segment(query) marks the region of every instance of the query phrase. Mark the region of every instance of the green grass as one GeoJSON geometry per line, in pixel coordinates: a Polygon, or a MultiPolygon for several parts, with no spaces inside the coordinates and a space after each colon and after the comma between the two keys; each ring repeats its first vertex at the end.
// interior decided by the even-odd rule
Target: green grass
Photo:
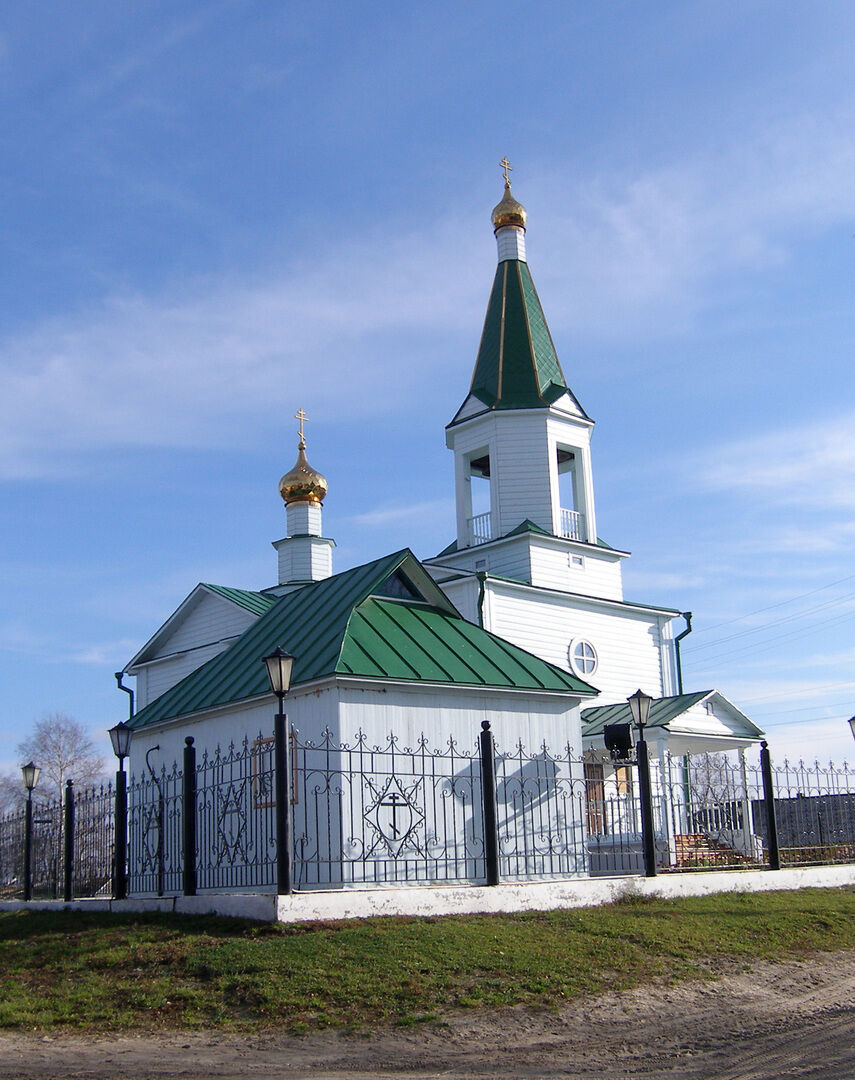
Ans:
{"type": "Polygon", "coordinates": [[[31,912],[0,913],[0,1027],[37,1030],[68,1028],[83,1030],[215,1027],[243,1031],[273,1024],[297,1032],[329,1026],[363,1028],[379,1023],[411,1024],[441,1016],[443,1010],[523,1004],[554,1008],[580,995],[690,977],[709,977],[711,963],[725,956],[746,962],[808,955],[814,951],[853,948],[855,888],[726,895],[671,901],[632,898],[606,907],[555,912],[411,919],[397,918],[291,925],[268,925],[228,919],[31,912]]]}

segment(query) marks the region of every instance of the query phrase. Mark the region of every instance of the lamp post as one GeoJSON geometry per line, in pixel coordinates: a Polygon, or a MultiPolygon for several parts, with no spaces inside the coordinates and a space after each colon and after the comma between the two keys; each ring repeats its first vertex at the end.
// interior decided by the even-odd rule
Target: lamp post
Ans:
{"type": "Polygon", "coordinates": [[[115,899],[125,899],[127,894],[127,874],[126,867],[127,835],[127,786],[124,760],[129,754],[132,732],[128,724],[122,721],[109,730],[113,750],[118,760],[118,768],[116,774],[115,798],[114,847],[113,878],[113,894],[115,899]]]}
{"type": "Polygon", "coordinates": [[[855,737],[855,715],[848,720],[854,739],[855,737]]]}
{"type": "Polygon", "coordinates": [[[638,771],[643,853],[646,877],[654,877],[657,873],[654,834],[653,808],[647,743],[644,737],[644,729],[648,722],[652,698],[639,689],[628,698],[633,724],[638,728],[639,736],[636,746],[636,756],[638,771]]]}
{"type": "Polygon", "coordinates": [[[29,902],[32,898],[32,832],[33,824],[32,793],[38,781],[41,769],[31,761],[22,767],[22,775],[25,788],[27,792],[27,799],[25,813],[25,840],[24,863],[24,900],[29,902]]]}
{"type": "Polygon", "coordinates": [[[271,689],[278,699],[278,709],[274,722],[274,766],[276,805],[277,866],[277,893],[290,894],[293,889],[293,850],[291,804],[289,748],[286,730],[286,718],[284,710],[284,699],[289,691],[294,658],[278,646],[275,651],[264,658],[271,689]]]}

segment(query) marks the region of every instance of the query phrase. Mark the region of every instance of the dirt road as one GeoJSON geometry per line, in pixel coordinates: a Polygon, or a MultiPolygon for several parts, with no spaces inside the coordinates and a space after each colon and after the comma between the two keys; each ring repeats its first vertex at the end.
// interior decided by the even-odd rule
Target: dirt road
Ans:
{"type": "Polygon", "coordinates": [[[5,1080],[103,1080],[118,1077],[158,1080],[207,1078],[243,1080],[348,1080],[395,1077],[421,1078],[598,1078],[604,1080],[645,1077],[702,1080],[769,1080],[792,1076],[806,1080],[848,1080],[855,1077],[855,950],[796,962],[766,963],[744,970],[732,963],[717,965],[718,981],[685,983],[589,998],[553,1015],[525,1009],[451,1013],[440,1023],[410,1028],[392,1028],[364,1035],[320,1034],[296,1037],[271,1033],[249,1036],[176,1033],[97,1037],[0,1034],[0,1079],[5,1080]]]}

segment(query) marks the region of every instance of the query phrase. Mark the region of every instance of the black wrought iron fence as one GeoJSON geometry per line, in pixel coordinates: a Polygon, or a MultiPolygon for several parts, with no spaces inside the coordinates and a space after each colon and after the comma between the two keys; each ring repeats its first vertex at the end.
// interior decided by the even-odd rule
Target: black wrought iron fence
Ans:
{"type": "Polygon", "coordinates": [[[661,868],[675,870],[743,868],[764,865],[769,861],[768,838],[759,827],[756,807],[763,804],[764,786],[761,764],[749,764],[742,758],[733,759],[724,754],[707,753],[677,758],[669,754],[657,762],[658,775],[653,779],[660,787],[664,817],[658,859],[661,868]]]}
{"type": "Polygon", "coordinates": [[[72,895],[87,897],[107,896],[111,895],[114,851],[114,824],[115,792],[111,784],[73,792],[73,815],[68,813],[69,799],[73,790],[69,785],[66,794],[65,828],[71,820],[71,851],[63,851],[66,873],[72,875],[64,891],[72,895]]]}
{"type": "Polygon", "coordinates": [[[175,762],[170,770],[164,766],[141,777],[131,777],[128,783],[127,853],[128,857],[127,878],[129,895],[173,895],[183,891],[183,877],[184,857],[182,838],[182,814],[183,770],[175,762]]]}
{"type": "Polygon", "coordinates": [[[462,750],[451,738],[442,748],[432,748],[423,736],[410,748],[392,734],[382,745],[374,745],[361,733],[350,743],[338,743],[328,730],[318,741],[295,742],[293,799],[296,887],[347,884],[392,884],[483,881],[485,870],[479,763],[476,750],[462,750]]]}
{"type": "MultiPolygon", "coordinates": [[[[775,772],[774,814],[781,860],[783,865],[825,864],[855,862],[855,767],[842,766],[785,762],[775,772]]],[[[758,833],[765,838],[770,830],[766,805],[758,804],[753,807],[758,833]]]]}
{"type": "Polygon", "coordinates": [[[585,874],[590,866],[586,821],[589,805],[583,762],[567,747],[562,755],[552,755],[546,745],[531,753],[520,741],[512,752],[497,753],[497,804],[499,820],[500,874],[502,878],[521,880],[534,877],[547,878],[585,874]]]}
{"type": "MultiPolygon", "coordinates": [[[[595,754],[579,760],[570,750],[496,747],[487,724],[476,742],[464,748],[451,739],[435,748],[422,736],[410,746],[394,735],[375,745],[363,734],[341,743],[328,731],[313,742],[291,733],[276,755],[274,738],[264,736],[197,756],[189,738],[182,763],[131,778],[127,784],[127,819],[122,822],[123,796],[110,785],[77,793],[69,782],[63,802],[34,799],[29,862],[33,898],[122,895],[123,875],[115,875],[116,810],[119,806],[118,837],[127,836],[127,894],[156,896],[203,891],[280,891],[286,879],[297,889],[443,883],[485,883],[650,872],[645,820],[650,820],[654,869],[668,872],[855,861],[855,769],[786,764],[773,770],[765,747],[759,765],[721,755],[651,759],[649,813],[645,815],[635,766],[595,754]],[[282,877],[282,822],[289,814],[293,846],[287,878],[282,877]],[[277,772],[277,760],[289,763],[277,772]]],[[[27,818],[23,810],[0,818],[0,897],[25,896],[27,818]]]]}
{"type": "Polygon", "coordinates": [[[33,804],[33,822],[31,860],[31,886],[33,899],[56,899],[62,895],[63,849],[63,828],[62,805],[60,801],[55,799],[42,799],[33,804]]]}
{"type": "Polygon", "coordinates": [[[197,860],[197,890],[259,890],[275,888],[276,841],[273,811],[275,807],[272,739],[260,736],[252,742],[245,738],[239,746],[232,744],[224,754],[219,748],[212,754],[204,753],[196,768],[197,860]]]}

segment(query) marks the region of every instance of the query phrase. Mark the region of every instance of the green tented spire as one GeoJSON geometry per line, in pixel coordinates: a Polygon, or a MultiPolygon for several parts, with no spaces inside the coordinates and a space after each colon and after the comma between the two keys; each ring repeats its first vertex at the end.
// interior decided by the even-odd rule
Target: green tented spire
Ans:
{"type": "Polygon", "coordinates": [[[519,259],[506,259],[498,264],[489,303],[470,392],[490,408],[509,409],[547,407],[569,392],[527,263],[519,259]]]}

